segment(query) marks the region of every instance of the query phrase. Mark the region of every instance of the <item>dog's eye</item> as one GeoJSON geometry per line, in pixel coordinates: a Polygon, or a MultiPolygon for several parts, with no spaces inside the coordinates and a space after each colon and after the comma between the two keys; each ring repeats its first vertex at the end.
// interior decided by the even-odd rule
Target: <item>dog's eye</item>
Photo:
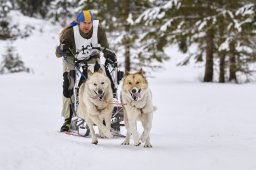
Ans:
{"type": "Polygon", "coordinates": [[[97,84],[95,83],[92,85],[97,86],[97,84]]]}
{"type": "Polygon", "coordinates": [[[104,82],[101,82],[102,85],[104,85],[104,82]]]}
{"type": "Polygon", "coordinates": [[[136,84],[139,84],[141,82],[137,81],[136,84]]]}
{"type": "Polygon", "coordinates": [[[133,83],[129,82],[130,85],[133,83]]]}

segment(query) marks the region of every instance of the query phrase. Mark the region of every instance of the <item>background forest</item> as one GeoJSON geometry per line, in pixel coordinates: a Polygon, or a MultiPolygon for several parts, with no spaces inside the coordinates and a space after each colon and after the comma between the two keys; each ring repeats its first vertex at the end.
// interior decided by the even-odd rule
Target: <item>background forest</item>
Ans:
{"type": "MultiPolygon", "coordinates": [[[[255,36],[256,32],[256,4],[255,0],[157,0],[159,1],[150,0],[86,0],[0,0],[0,39],[4,40],[28,37],[33,31],[33,25],[27,25],[17,26],[9,15],[10,11],[17,10],[27,16],[49,20],[64,27],[71,22],[78,12],[84,9],[93,11],[96,18],[100,20],[102,25],[104,25],[111,40],[110,46],[123,57],[121,64],[125,71],[135,70],[141,68],[150,68],[149,70],[158,70],[165,61],[172,57],[172,54],[165,54],[164,49],[171,45],[178,45],[179,50],[187,55],[187,58],[179,63],[179,65],[186,65],[190,63],[201,63],[205,69],[202,82],[218,82],[222,83],[227,82],[246,82],[252,80],[256,70],[255,66],[256,56],[256,40],[255,36]]],[[[7,48],[5,54],[2,50],[0,54],[3,59],[1,73],[8,62],[15,66],[12,62],[20,59],[12,54],[12,47],[7,48]]],[[[24,66],[19,66],[19,69],[12,69],[12,71],[27,70],[24,66]]]]}

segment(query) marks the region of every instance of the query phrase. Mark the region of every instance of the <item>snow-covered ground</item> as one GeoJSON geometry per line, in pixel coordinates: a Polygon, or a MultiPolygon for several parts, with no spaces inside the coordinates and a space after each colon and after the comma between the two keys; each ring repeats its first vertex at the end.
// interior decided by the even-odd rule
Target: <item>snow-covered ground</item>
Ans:
{"type": "MultiPolygon", "coordinates": [[[[55,47],[58,43],[57,35],[59,27],[50,25],[47,21],[36,22],[43,32],[35,31],[30,38],[15,41],[14,45],[27,66],[33,69],[33,73],[22,73],[0,76],[0,97],[0,117],[0,170],[50,170],[63,169],[74,170],[85,169],[90,170],[115,169],[130,170],[145,169],[150,170],[163,169],[186,170],[256,170],[255,158],[256,154],[256,112],[255,106],[256,96],[255,83],[239,85],[233,84],[201,83],[199,81],[203,69],[191,67],[176,67],[177,58],[181,56],[175,48],[170,48],[166,51],[176,57],[164,65],[166,70],[151,74],[156,77],[149,80],[153,94],[154,102],[158,109],[154,114],[153,125],[151,136],[153,148],[136,147],[132,145],[128,146],[121,146],[123,138],[113,139],[99,139],[99,145],[91,145],[91,139],[65,135],[58,132],[63,121],[60,115],[61,108],[62,76],[61,60],[55,57],[55,47]]],[[[4,49],[6,42],[0,41],[0,50],[4,49]]]]}

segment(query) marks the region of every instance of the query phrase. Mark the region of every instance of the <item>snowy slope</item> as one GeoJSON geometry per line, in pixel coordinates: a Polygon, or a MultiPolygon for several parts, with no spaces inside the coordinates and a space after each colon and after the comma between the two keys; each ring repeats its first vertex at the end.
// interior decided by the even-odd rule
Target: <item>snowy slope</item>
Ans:
{"type": "MultiPolygon", "coordinates": [[[[1,110],[0,129],[0,170],[46,170],[67,169],[72,170],[87,169],[100,170],[105,169],[109,170],[118,169],[128,170],[139,169],[153,170],[158,169],[193,170],[256,170],[255,160],[256,152],[256,123],[255,107],[256,95],[255,84],[236,85],[232,84],[211,84],[198,82],[203,71],[199,68],[187,67],[176,67],[175,64],[181,55],[177,52],[176,48],[169,48],[166,52],[176,57],[165,65],[165,71],[153,73],[154,78],[149,80],[153,94],[154,102],[158,109],[154,115],[153,125],[151,137],[153,148],[147,150],[141,146],[121,146],[122,139],[99,139],[99,145],[91,145],[91,138],[81,138],[58,133],[63,120],[60,115],[61,108],[62,76],[61,59],[57,59],[54,54],[58,39],[57,34],[60,28],[49,24],[48,22],[26,18],[19,18],[40,26],[43,32],[35,31],[31,37],[13,42],[26,65],[34,70],[33,73],[26,74],[22,73],[0,76],[0,91],[1,99],[0,106],[1,110]]],[[[0,42],[0,49],[4,48],[7,42],[0,42]]]]}

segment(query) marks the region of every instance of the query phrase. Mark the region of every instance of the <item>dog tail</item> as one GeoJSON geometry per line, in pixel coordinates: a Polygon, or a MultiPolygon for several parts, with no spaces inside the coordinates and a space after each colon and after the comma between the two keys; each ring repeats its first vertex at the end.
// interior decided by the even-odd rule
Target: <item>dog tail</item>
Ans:
{"type": "Polygon", "coordinates": [[[153,111],[154,113],[157,109],[157,107],[155,106],[153,106],[153,111]]]}

